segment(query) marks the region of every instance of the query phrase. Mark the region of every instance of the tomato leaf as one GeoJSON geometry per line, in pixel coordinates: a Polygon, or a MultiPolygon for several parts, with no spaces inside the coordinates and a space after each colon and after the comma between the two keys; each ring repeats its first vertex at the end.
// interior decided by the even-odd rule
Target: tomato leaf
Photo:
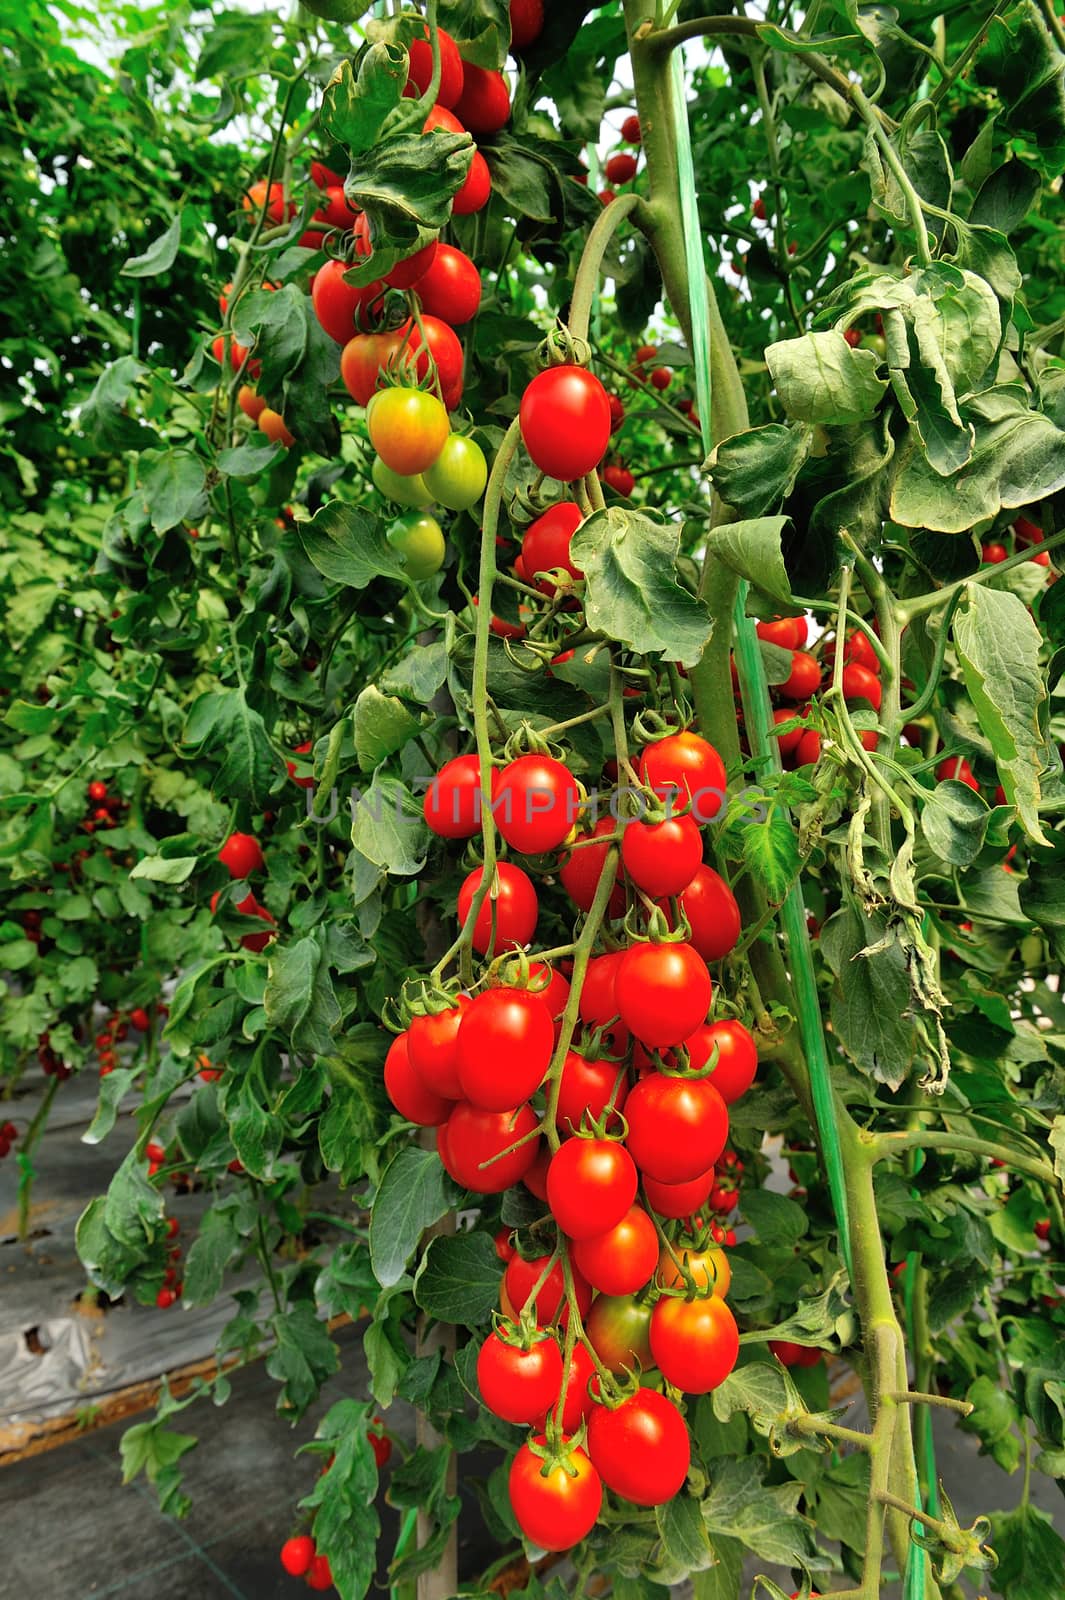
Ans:
{"type": "Polygon", "coordinates": [[[317,1397],[323,1383],[339,1369],[339,1354],[323,1322],[317,1317],[313,1301],[298,1301],[288,1309],[272,1316],[268,1325],[276,1341],[275,1347],[266,1358],[266,1369],[282,1386],[277,1408],[296,1421],[317,1397]]]}
{"type": "Polygon", "coordinates": [[[1022,0],[1003,14],[993,18],[986,27],[985,42],[976,54],[972,70],[975,83],[996,90],[1001,101],[1000,128],[1025,139],[1026,152],[1045,175],[1058,176],[1065,158],[1065,63],[1037,6],[1030,0],[1022,0]]]}
{"type": "Polygon", "coordinates": [[[371,44],[363,57],[357,79],[350,60],[343,60],[334,73],[323,95],[321,117],[324,130],[353,156],[372,149],[390,112],[399,104],[407,75],[407,50],[379,41],[371,44]]]}
{"type": "Polygon", "coordinates": [[[372,1207],[369,1233],[371,1257],[376,1278],[383,1287],[389,1287],[398,1282],[423,1232],[445,1214],[451,1202],[444,1170],[435,1151],[410,1148],[397,1152],[386,1169],[372,1207]]]}
{"type": "Polygon", "coordinates": [[[707,470],[724,503],[757,520],[778,505],[790,494],[810,447],[812,430],[808,427],[775,423],[732,436],[718,444],[709,457],[707,470]]]}
{"type": "Polygon", "coordinates": [[[438,13],[439,23],[459,45],[463,59],[489,70],[502,68],[505,64],[510,42],[509,0],[443,0],[438,13]]]}
{"type": "Polygon", "coordinates": [[[373,684],[366,686],[358,696],[352,714],[355,748],[359,766],[365,771],[373,770],[389,756],[403,748],[419,731],[421,724],[406,708],[399,699],[382,694],[373,684]]]}
{"type": "Polygon", "coordinates": [[[667,1558],[681,1571],[688,1574],[706,1569],[714,1565],[716,1559],[702,1515],[700,1502],[693,1496],[680,1492],[655,1508],[656,1521],[667,1558]]]}
{"type": "Polygon", "coordinates": [[[851,347],[839,331],[833,330],[770,344],[764,352],[769,371],[786,414],[794,421],[840,425],[872,419],[888,388],[887,380],[877,375],[878,358],[872,351],[851,347]]]}
{"type": "Polygon", "coordinates": [[[287,1036],[295,1053],[326,1055],[333,1047],[333,1036],[342,1016],[330,974],[327,956],[318,938],[312,934],[292,944],[272,947],[263,1002],[268,1022],[287,1036]]]}
{"type": "Polygon", "coordinates": [[[189,1250],[183,1271],[183,1303],[187,1305],[207,1305],[220,1293],[226,1269],[240,1250],[242,1237],[255,1225],[252,1215],[241,1216],[249,1210],[245,1198],[241,1196],[230,1198],[209,1208],[201,1217],[197,1234],[189,1250]]]}
{"type": "Polygon", "coordinates": [[[375,577],[382,576],[402,580],[404,570],[402,560],[386,539],[384,521],[370,511],[334,500],[323,507],[311,518],[297,524],[298,537],[309,560],[329,581],[359,589],[365,588],[375,577]]]}
{"type": "Polygon", "coordinates": [[[612,508],[595,514],[581,525],[571,540],[572,558],[586,575],[585,612],[589,626],[643,654],[656,654],[687,667],[697,664],[713,630],[706,605],[679,584],[676,573],[681,534],[677,524],[656,521],[641,513],[612,508]]]}
{"type": "Polygon", "coordinates": [[[355,803],[351,827],[351,841],[357,850],[387,872],[400,876],[412,876],[421,870],[425,860],[429,842],[429,832],[423,816],[421,806],[400,781],[377,770],[370,787],[355,803]]]}
{"type": "Polygon", "coordinates": [[[439,1321],[475,1326],[487,1321],[493,1308],[497,1305],[502,1267],[490,1234],[481,1229],[451,1235],[439,1236],[430,1241],[415,1276],[414,1297],[418,1307],[439,1321]]]}
{"type": "Polygon", "coordinates": [[[938,782],[923,804],[921,812],[921,828],[930,847],[941,859],[951,865],[964,868],[971,865],[983,847],[991,814],[984,800],[967,785],[952,778],[938,782]]]}
{"type": "Polygon", "coordinates": [[[832,1025],[842,1047],[862,1070],[896,1089],[912,1071],[918,1041],[910,1014],[911,998],[907,959],[901,944],[893,943],[868,955],[863,952],[881,942],[886,932],[883,917],[860,918],[856,911],[847,908],[835,914],[821,930],[820,941],[826,960],[838,979],[831,998],[832,1025]]]}
{"type": "Polygon", "coordinates": [[[192,704],[184,729],[183,740],[188,748],[205,756],[214,756],[218,762],[214,779],[215,793],[242,799],[261,807],[266,804],[271,791],[284,769],[270,742],[262,714],[249,705],[243,687],[207,691],[192,704]]]}
{"type": "Polygon", "coordinates": [[[708,546],[721,561],[748,580],[758,591],[784,606],[793,604],[791,590],[781,548],[781,533],[790,520],[784,516],[768,516],[725,524],[713,529],[708,546]]]}
{"type": "Polygon", "coordinates": [[[301,1509],[313,1511],[315,1545],[327,1556],[337,1591],[348,1600],[361,1600],[372,1584],[375,1568],[376,1542],[380,1533],[380,1522],[375,1503],[380,1478],[367,1431],[369,1408],[353,1400],[342,1400],[333,1405],[316,1428],[315,1438],[329,1444],[328,1463],[316,1480],[312,1491],[300,1501],[301,1509]]]}
{"type": "MultiPolygon", "coordinates": [[[[714,1480],[703,1503],[703,1517],[712,1540],[716,1532],[737,1539],[762,1559],[788,1566],[797,1566],[804,1557],[809,1565],[822,1564],[811,1559],[813,1550],[812,1531],[796,1510],[803,1486],[795,1480],[768,1487],[762,1481],[765,1462],[748,1457],[737,1461],[719,1461],[716,1465],[714,1480]]],[[[722,1391],[743,1373],[750,1373],[755,1369],[745,1368],[734,1373],[714,1392],[715,1402],[722,1391]]]]}

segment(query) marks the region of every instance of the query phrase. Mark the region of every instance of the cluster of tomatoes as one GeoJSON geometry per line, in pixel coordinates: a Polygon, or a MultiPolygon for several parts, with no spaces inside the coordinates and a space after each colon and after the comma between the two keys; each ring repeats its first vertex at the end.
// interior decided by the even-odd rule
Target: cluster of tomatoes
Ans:
{"type": "MultiPolygon", "coordinates": [[[[103,1077],[110,1075],[118,1065],[117,1046],[128,1038],[130,1025],[141,1034],[147,1033],[153,1024],[147,1008],[135,1007],[128,1013],[128,1022],[117,1012],[112,1013],[107,1019],[94,1041],[97,1055],[99,1075],[103,1077]]],[[[161,1005],[158,1009],[160,1015],[165,1015],[167,1009],[161,1005]]]]}
{"type": "MultiPolygon", "coordinates": [[[[606,205],[617,197],[615,186],[629,183],[635,178],[638,168],[637,158],[629,152],[619,150],[608,157],[604,167],[604,174],[608,186],[599,191],[599,199],[606,205]]],[[[642,141],[639,117],[633,112],[625,118],[621,127],[622,141],[639,147],[642,141]]]]}
{"type": "MultiPolygon", "coordinates": [[[[774,694],[779,703],[772,709],[783,765],[796,768],[818,762],[822,745],[818,731],[803,724],[811,709],[811,700],[822,686],[822,665],[816,656],[803,648],[809,637],[805,617],[777,618],[756,624],[757,637],[792,653],[788,678],[774,686],[774,694]]],[[[856,629],[844,639],[843,695],[847,706],[878,712],[882,703],[881,662],[866,634],[856,629]]],[[[877,748],[876,730],[864,728],[857,730],[862,747],[871,751],[877,748]]],[[[835,644],[828,642],[823,655],[830,665],[834,659],[835,644]]]]}
{"type": "Polygon", "coordinates": [[[73,1068],[60,1057],[51,1045],[49,1032],[45,1030],[38,1036],[37,1053],[38,1062],[45,1076],[53,1077],[60,1081],[68,1079],[73,1074],[73,1068]]]}
{"type": "MultiPolygon", "coordinates": [[[[168,1309],[180,1300],[183,1288],[180,1265],[182,1249],[177,1240],[180,1226],[176,1217],[167,1219],[167,1237],[171,1240],[167,1252],[168,1264],[165,1270],[162,1285],[156,1294],[155,1303],[158,1309],[168,1309]]],[[[150,1141],[146,1148],[149,1177],[154,1176],[161,1168],[165,1161],[166,1153],[164,1147],[156,1141],[150,1141]]]]}
{"type": "Polygon", "coordinates": [[[86,798],[86,813],[79,825],[83,832],[91,834],[102,828],[105,829],[117,826],[122,811],[126,809],[128,803],[120,796],[110,793],[106,784],[101,780],[93,780],[87,785],[86,798]]]}
{"type": "MultiPolygon", "coordinates": [[[[260,844],[254,836],[243,832],[234,832],[228,837],[218,853],[218,858],[227,869],[232,879],[246,884],[254,873],[265,871],[265,863],[260,844]]],[[[259,903],[250,888],[235,904],[235,912],[242,917],[253,918],[268,925],[267,931],[245,933],[241,938],[241,947],[256,953],[261,952],[275,935],[276,920],[267,908],[259,903]]],[[[218,890],[211,895],[210,906],[212,917],[216,914],[224,891],[218,890]]],[[[304,780],[296,777],[295,782],[311,784],[313,779],[304,780]]],[[[291,773],[295,777],[295,766],[290,762],[291,773]]]]}
{"type": "MultiPolygon", "coordinates": [[[[1012,526],[1015,552],[1043,543],[1044,535],[1042,528],[1023,517],[1018,517],[1012,526]]],[[[1001,540],[985,541],[981,546],[981,559],[984,564],[998,564],[1008,559],[1011,552],[1001,540]]],[[[1041,566],[1050,568],[1050,555],[1045,549],[1030,552],[1028,559],[1041,566]]],[[[1057,574],[1048,572],[1048,581],[1056,581],[1057,574]]]]}
{"type": "MultiPolygon", "coordinates": [[[[281,1546],[280,1561],[284,1571],[291,1576],[304,1578],[309,1588],[323,1592],[334,1586],[328,1556],[318,1550],[316,1541],[311,1533],[291,1535],[281,1546]]],[[[384,1430],[383,1419],[377,1416],[367,1435],[378,1471],[386,1465],[392,1454],[392,1440],[384,1430]]],[[[323,1475],[331,1468],[335,1458],[331,1456],[321,1469],[323,1475]]]]}
{"type": "MultiPolygon", "coordinates": [[[[662,1504],[682,1488],[691,1458],[682,1396],[709,1392],[726,1378],[738,1356],[738,1328],[725,1298],[731,1272],[723,1244],[735,1236],[712,1215],[732,1210],[743,1164],[727,1146],[730,1105],[750,1088],[757,1070],[756,1042],[742,1023],[726,1016],[709,1021],[714,991],[708,965],[732,952],[741,934],[739,909],[725,881],[703,861],[703,828],[723,807],[726,777],[718,751],[693,732],[672,732],[643,746],[625,789],[612,762],[609,814],[596,817],[589,798],[565,764],[540,748],[500,760],[488,776],[493,825],[508,852],[557,883],[577,913],[604,911],[598,946],[588,957],[541,959],[525,950],[536,937],[540,899],[529,870],[502,858],[469,929],[473,947],[489,964],[479,983],[425,990],[387,1054],[384,1086],[399,1113],[416,1124],[436,1127],[439,1158],[456,1184],[477,1194],[495,1194],[520,1183],[545,1205],[536,1225],[496,1237],[504,1267],[497,1324],[478,1354],[478,1380],[483,1402],[497,1417],[532,1429],[511,1464],[510,1493],[516,1519],[530,1541],[546,1549],[566,1549],[591,1530],[606,1488],[639,1506],[662,1504]]],[[[446,762],[425,794],[424,814],[431,831],[448,840],[470,840],[481,828],[482,785],[477,755],[446,762]]],[[[462,883],[456,909],[466,925],[485,869],[477,866],[462,883]]]]}

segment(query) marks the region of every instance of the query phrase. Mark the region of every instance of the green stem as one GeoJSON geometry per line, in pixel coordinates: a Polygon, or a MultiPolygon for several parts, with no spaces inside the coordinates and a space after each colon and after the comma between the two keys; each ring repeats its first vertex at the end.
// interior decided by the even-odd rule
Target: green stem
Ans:
{"type": "MultiPolygon", "coordinates": [[[[1032,559],[1032,551],[1025,549],[1016,552],[1001,563],[989,565],[936,591],[908,599],[895,600],[895,611],[900,627],[905,627],[917,617],[947,604],[968,586],[987,583],[1032,559]]],[[[1037,553],[1065,546],[1065,529],[1038,544],[1037,553]]]]}
{"type": "Polygon", "coordinates": [[[32,1154],[44,1131],[52,1103],[58,1090],[60,1079],[53,1075],[50,1079],[39,1106],[25,1134],[17,1157],[20,1173],[18,1188],[18,1235],[20,1242],[25,1242],[29,1230],[30,1208],[34,1173],[32,1154]]]}
{"type": "Polygon", "coordinates": [[[629,193],[615,199],[607,205],[592,227],[584,246],[575,278],[568,323],[571,334],[576,338],[588,341],[591,316],[602,262],[611,240],[620,226],[643,202],[637,194],[629,193]]]}
{"type": "Polygon", "coordinates": [[[946,1130],[919,1130],[910,1132],[888,1133],[875,1136],[874,1160],[895,1156],[912,1149],[933,1149],[980,1155],[1003,1161],[1013,1170],[1052,1186],[1057,1184],[1058,1180],[1050,1163],[1039,1159],[1027,1157],[1002,1144],[968,1135],[953,1134],[946,1130]]]}

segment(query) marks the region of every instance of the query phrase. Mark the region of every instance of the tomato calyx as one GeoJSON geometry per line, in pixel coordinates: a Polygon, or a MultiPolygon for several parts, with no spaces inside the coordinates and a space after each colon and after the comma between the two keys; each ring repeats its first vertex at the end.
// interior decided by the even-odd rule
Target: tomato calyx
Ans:
{"type": "Polygon", "coordinates": [[[466,996],[466,992],[458,980],[448,984],[422,979],[410,979],[405,985],[399,1004],[394,1009],[399,1021],[401,1030],[407,1028],[415,1017],[440,1015],[457,1007],[460,996],[466,996]]]}
{"type": "Polygon", "coordinates": [[[500,1341],[515,1349],[526,1352],[543,1342],[555,1342],[555,1336],[551,1330],[538,1324],[533,1310],[538,1292],[543,1285],[550,1269],[547,1269],[529,1296],[524,1309],[516,1319],[501,1311],[494,1312],[492,1322],[493,1332],[500,1341]]]}
{"type": "Polygon", "coordinates": [[[627,940],[627,949],[642,944],[663,945],[684,944],[690,942],[691,930],[682,912],[675,919],[676,925],[671,927],[668,917],[661,907],[638,890],[644,908],[638,913],[633,907],[626,915],[623,925],[627,940]]]}
{"type": "Polygon", "coordinates": [[[572,1460],[573,1450],[583,1445],[586,1433],[586,1425],[583,1421],[577,1429],[567,1434],[554,1424],[554,1411],[548,1411],[544,1434],[529,1434],[525,1447],[530,1453],[543,1463],[540,1469],[540,1476],[547,1478],[554,1470],[562,1469],[569,1478],[576,1480],[580,1475],[579,1467],[572,1460]]]}

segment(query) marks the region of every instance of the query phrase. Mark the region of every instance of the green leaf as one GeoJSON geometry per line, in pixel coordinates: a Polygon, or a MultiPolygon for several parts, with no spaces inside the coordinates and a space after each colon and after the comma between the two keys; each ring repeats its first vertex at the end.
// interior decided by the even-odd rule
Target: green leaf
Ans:
{"type": "Polygon", "coordinates": [[[159,442],[154,432],[127,414],[130,401],[135,394],[138,380],[147,373],[147,368],[131,356],[123,356],[104,370],[80,412],[80,423],[83,431],[109,450],[143,450],[159,442]]]}
{"type": "Polygon", "coordinates": [[[369,684],[360,692],[352,713],[356,755],[360,766],[365,771],[373,770],[389,756],[397,752],[419,732],[421,724],[406,708],[400,699],[384,695],[375,685],[369,684]]]}
{"type": "Polygon", "coordinates": [[[216,463],[219,471],[228,475],[240,478],[253,478],[258,476],[283,453],[281,444],[266,441],[262,444],[247,443],[220,451],[216,463]]]}
{"type": "Polygon", "coordinates": [[[149,451],[143,455],[136,494],[157,533],[163,533],[187,521],[195,522],[203,516],[207,508],[205,467],[202,461],[190,451],[173,449],[164,451],[149,451]]]}
{"type": "Polygon", "coordinates": [[[782,902],[800,867],[798,835],[788,815],[779,806],[772,806],[764,819],[747,822],[742,831],[742,853],[744,865],[773,901],[782,902]]]}
{"type": "Polygon", "coordinates": [[[300,0],[300,4],[312,14],[326,21],[342,24],[350,24],[358,21],[371,7],[373,0],[300,0]]]}
{"type": "Polygon", "coordinates": [[[791,589],[781,550],[781,534],[790,519],[781,515],[725,524],[713,530],[708,541],[710,550],[723,562],[763,594],[785,606],[792,604],[791,589]]]}
{"type": "Polygon", "coordinates": [[[991,1543],[999,1558],[998,1568],[988,1577],[991,1587],[1008,1600],[1049,1600],[1050,1596],[1065,1593],[1065,1542],[1046,1513],[1029,1504],[1011,1512],[991,1513],[991,1543]]]}
{"type": "Polygon", "coordinates": [[[180,245],[183,213],[178,211],[164,233],[157,237],[141,255],[128,257],[121,270],[122,275],[136,278],[151,277],[168,271],[176,259],[180,245]]]}
{"type": "Polygon", "coordinates": [[[216,760],[213,783],[215,794],[242,800],[261,808],[267,805],[271,789],[285,770],[270,742],[262,715],[249,705],[243,687],[207,691],[190,708],[183,735],[186,746],[216,760]]]}
{"type": "Polygon", "coordinates": [[[821,930],[820,947],[837,980],[831,996],[831,1023],[842,1048],[862,1070],[896,1089],[912,1071],[918,1040],[910,1012],[911,1000],[909,973],[905,951],[897,941],[870,954],[863,953],[882,942],[886,925],[881,917],[860,918],[856,912],[845,908],[832,917],[821,930]]]}
{"type": "Polygon", "coordinates": [[[839,425],[871,419],[888,388],[887,380],[877,376],[878,359],[874,352],[850,347],[840,331],[830,330],[772,344],[764,351],[767,364],[781,402],[790,419],[804,422],[839,425]]]}
{"type": "Polygon", "coordinates": [[[325,131],[354,156],[371,150],[380,137],[383,125],[390,112],[399,104],[407,77],[406,51],[383,42],[370,44],[363,58],[356,79],[351,61],[343,60],[327,86],[322,103],[321,119],[325,131]]]}
{"type": "Polygon", "coordinates": [[[995,90],[1000,100],[999,129],[1025,138],[1027,152],[1047,177],[1059,177],[1065,157],[1065,62],[1037,6],[1030,0],[1022,0],[1005,13],[990,19],[985,31],[985,42],[976,54],[971,71],[976,84],[995,90]]]}
{"type": "Polygon", "coordinates": [[[423,1231],[444,1216],[450,1204],[448,1186],[443,1168],[436,1152],[411,1147],[399,1151],[386,1168],[371,1211],[369,1238],[374,1273],[382,1287],[391,1287],[399,1281],[423,1231]]]}
{"type": "Polygon", "coordinates": [[[1021,1424],[1020,1413],[1009,1392],[986,1375],[979,1375],[969,1386],[965,1397],[973,1407],[972,1413],[959,1423],[963,1430],[977,1433],[983,1446],[1004,1471],[1013,1472],[1019,1462],[1021,1451],[1019,1432],[1021,1424]]]}
{"type": "Polygon", "coordinates": [[[407,699],[427,706],[447,678],[447,644],[440,642],[423,646],[417,646],[408,652],[381,677],[379,688],[383,694],[407,699]]]}
{"type": "Polygon", "coordinates": [[[297,1420],[317,1397],[323,1383],[339,1369],[339,1354],[324,1324],[318,1319],[312,1301],[299,1301],[287,1311],[275,1314],[268,1323],[277,1343],[266,1359],[267,1372],[283,1385],[277,1407],[297,1420]]]}
{"type": "Polygon", "coordinates": [[[690,1495],[681,1492],[657,1507],[655,1513],[658,1529],[667,1557],[679,1570],[690,1573],[712,1567],[716,1556],[710,1544],[699,1501],[690,1495]]]}
{"type": "Polygon", "coordinates": [[[1039,175],[1034,169],[1012,157],[984,180],[970,210],[968,221],[972,224],[985,225],[1006,236],[1025,218],[1040,189],[1039,175]]]}
{"type": "Polygon", "coordinates": [[[764,1465],[756,1458],[748,1457],[737,1461],[718,1461],[709,1492],[703,1502],[703,1516],[712,1540],[718,1533],[737,1539],[762,1559],[795,1567],[812,1549],[811,1530],[795,1512],[803,1487],[801,1483],[790,1481],[769,1488],[760,1481],[764,1465]]]}
{"type": "Polygon", "coordinates": [[[315,1436],[331,1445],[328,1467],[317,1478],[313,1489],[300,1503],[301,1509],[313,1511],[316,1547],[327,1556],[337,1591],[348,1600],[360,1600],[369,1590],[374,1578],[380,1523],[375,1504],[379,1483],[377,1466],[367,1434],[368,1408],[344,1399],[333,1406],[319,1424],[315,1436]]]}
{"type": "Polygon", "coordinates": [[[716,446],[709,459],[708,470],[717,491],[726,504],[756,519],[782,503],[792,491],[810,447],[811,432],[809,428],[776,423],[731,436],[716,446]]]}
{"type": "Polygon", "coordinates": [[[310,520],[297,523],[297,532],[308,559],[330,581],[358,589],[365,588],[374,578],[384,576],[403,581],[404,572],[403,563],[385,537],[385,523],[377,516],[358,507],[335,501],[324,506],[310,520]]]}
{"type": "Polygon", "coordinates": [[[373,145],[352,155],[352,166],[345,187],[347,199],[366,213],[375,252],[365,269],[378,275],[389,270],[398,259],[426,242],[425,233],[438,231],[450,221],[452,199],[467,176],[475,147],[470,134],[437,130],[422,132],[426,112],[419,102],[405,99],[389,113],[373,145]]]}
{"type": "Polygon", "coordinates": [[[413,876],[421,870],[427,853],[429,838],[421,807],[403,784],[378,770],[375,774],[369,790],[362,794],[355,805],[351,829],[352,844],[367,858],[385,871],[400,876],[413,876]]]}
{"type": "Polygon", "coordinates": [[[473,1326],[486,1322],[498,1301],[501,1266],[491,1235],[482,1229],[434,1238],[430,1241],[415,1277],[414,1298],[418,1307],[437,1320],[473,1326]]]}
{"type": "Polygon", "coordinates": [[[444,0],[438,11],[439,23],[458,43],[463,59],[489,70],[502,68],[505,64],[510,42],[510,21],[508,0],[444,0]]]}
{"type": "Polygon", "coordinates": [[[966,683],[981,729],[990,741],[1008,802],[1014,806],[1030,838],[1043,845],[1048,842],[1038,819],[1042,776],[1051,764],[1045,734],[1050,700],[1040,664],[1041,634],[1024,604],[1014,595],[975,584],[967,587],[953,621],[953,635],[966,683]]]}
{"type": "Polygon", "coordinates": [[[327,958],[317,938],[311,934],[294,944],[272,947],[263,1002],[268,1023],[288,1036],[294,1051],[311,1055],[328,1053],[333,1047],[333,1036],[342,1016],[330,974],[327,958]]]}
{"type": "Polygon", "coordinates": [[[954,779],[939,781],[924,802],[921,811],[921,828],[930,847],[944,862],[963,868],[970,866],[982,850],[991,813],[980,795],[964,784],[954,779]]]}
{"type": "Polygon", "coordinates": [[[589,626],[643,654],[654,654],[688,667],[698,663],[712,631],[712,620],[704,603],[679,585],[676,574],[681,529],[675,522],[656,521],[641,513],[612,508],[595,514],[581,525],[571,540],[572,558],[585,574],[585,616],[589,626]]]}
{"type": "Polygon", "coordinates": [[[159,855],[148,855],[142,857],[129,872],[130,878],[172,884],[180,884],[186,882],[199,865],[199,858],[195,856],[180,856],[169,858],[159,855]]]}
{"type": "Polygon", "coordinates": [[[762,1240],[785,1247],[793,1245],[807,1233],[808,1219],[802,1207],[787,1197],[765,1189],[755,1189],[743,1195],[743,1216],[762,1240]]]}
{"type": "Polygon", "coordinates": [[[91,1145],[99,1144],[114,1127],[123,1098],[139,1075],[140,1068],[117,1068],[100,1080],[97,1110],[90,1125],[81,1136],[81,1142],[91,1145]]]}
{"type": "Polygon", "coordinates": [[[183,1273],[183,1302],[188,1305],[209,1305],[221,1292],[225,1271],[241,1247],[241,1236],[236,1224],[237,1208],[232,1201],[225,1201],[208,1209],[201,1218],[197,1235],[189,1250],[183,1273]]]}

